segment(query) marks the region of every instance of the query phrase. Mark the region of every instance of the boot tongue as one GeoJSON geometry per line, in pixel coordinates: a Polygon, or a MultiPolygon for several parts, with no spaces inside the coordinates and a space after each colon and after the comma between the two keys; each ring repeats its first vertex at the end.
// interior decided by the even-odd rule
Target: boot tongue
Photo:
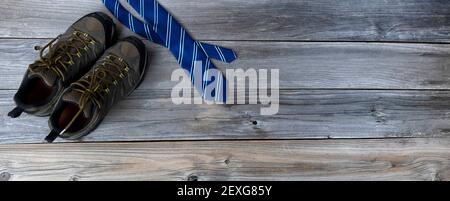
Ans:
{"type": "MultiPolygon", "coordinates": [[[[81,103],[78,101],[80,101],[81,93],[79,92],[74,91],[70,91],[70,92],[64,94],[62,98],[63,100],[63,101],[75,104],[79,106],[81,109],[81,103]]],[[[93,113],[94,106],[91,101],[87,101],[87,102],[84,109],[83,110],[83,114],[85,118],[89,118],[92,117],[93,113]]]]}
{"type": "Polygon", "coordinates": [[[30,72],[28,76],[29,78],[33,78],[37,77],[43,80],[46,85],[49,86],[54,86],[56,85],[57,75],[52,71],[48,69],[44,69],[37,72],[30,72]]]}

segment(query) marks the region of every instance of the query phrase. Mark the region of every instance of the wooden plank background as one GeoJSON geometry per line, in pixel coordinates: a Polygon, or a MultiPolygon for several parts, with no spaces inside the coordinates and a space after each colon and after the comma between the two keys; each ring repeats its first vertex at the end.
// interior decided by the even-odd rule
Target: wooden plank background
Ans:
{"type": "MultiPolygon", "coordinates": [[[[432,137],[447,138],[450,134],[450,94],[446,91],[384,91],[362,90],[285,90],[281,91],[280,104],[280,112],[274,116],[261,116],[259,105],[212,106],[206,105],[174,105],[171,101],[170,92],[151,90],[137,90],[129,98],[119,103],[109,114],[96,131],[81,141],[88,142],[93,141],[100,142],[104,141],[195,140],[276,139],[382,138],[413,137],[432,137]]],[[[2,114],[1,118],[5,125],[0,131],[0,142],[5,143],[40,143],[48,132],[47,119],[25,115],[18,119],[12,119],[2,114]]],[[[0,111],[5,115],[13,103],[10,99],[14,91],[3,91],[0,95],[0,111]]]]}
{"type": "Polygon", "coordinates": [[[450,179],[450,141],[434,139],[398,139],[394,140],[349,140],[313,141],[265,141],[177,142],[74,144],[40,145],[0,145],[0,170],[3,174],[3,180],[77,180],[81,181],[94,180],[170,180],[183,181],[196,179],[200,181],[219,180],[420,180],[437,181],[450,179]]]}
{"type": "MultiPolygon", "coordinates": [[[[216,106],[198,105],[175,105],[171,103],[170,90],[177,83],[169,81],[172,71],[179,68],[169,51],[147,42],[151,57],[148,72],[142,87],[113,109],[99,128],[80,142],[92,142],[86,144],[72,143],[59,140],[64,144],[46,145],[40,144],[48,131],[47,119],[24,115],[18,119],[11,119],[5,116],[14,105],[12,98],[28,65],[39,55],[32,47],[45,44],[64,30],[78,18],[90,12],[106,10],[98,0],[70,0],[2,0],[0,4],[0,107],[0,180],[97,180],[185,180],[192,174],[202,180],[312,180],[449,180],[450,92],[450,2],[443,0],[396,0],[380,1],[358,0],[256,0],[252,1],[224,0],[209,1],[205,0],[160,0],[197,39],[230,47],[237,51],[239,59],[231,64],[216,63],[221,69],[230,68],[280,69],[280,112],[276,116],[259,116],[260,106],[250,105],[216,106]]],[[[123,36],[131,33],[121,28],[123,36]]]]}
{"type": "MultiPolygon", "coordinates": [[[[446,0],[395,0],[379,1],[357,0],[254,0],[250,1],[230,0],[209,1],[205,0],[192,0],[188,2],[181,0],[160,0],[159,2],[172,12],[176,13],[176,17],[181,21],[198,40],[282,40],[293,41],[297,40],[320,41],[390,41],[449,42],[450,24],[448,13],[450,6],[446,0]]],[[[2,16],[0,28],[0,36],[5,37],[34,38],[42,38],[53,37],[65,30],[67,26],[86,13],[105,9],[97,0],[81,0],[74,2],[67,0],[17,0],[4,0],[1,4],[2,16]]]]}
{"type": "MultiPolygon", "coordinates": [[[[327,42],[250,42],[246,41],[218,42],[213,43],[231,47],[237,51],[240,58],[231,64],[216,63],[220,69],[232,68],[253,69],[268,69],[275,68],[280,69],[280,86],[285,89],[331,89],[450,89],[450,44],[371,43],[327,42]]],[[[5,73],[0,74],[2,82],[0,89],[16,89],[19,85],[28,64],[34,61],[38,53],[33,48],[34,46],[47,43],[48,39],[0,39],[0,70],[5,73]]],[[[150,57],[149,72],[140,89],[171,89],[177,83],[171,81],[171,75],[174,70],[179,68],[177,62],[168,50],[162,47],[152,45],[148,42],[150,57]]]]}

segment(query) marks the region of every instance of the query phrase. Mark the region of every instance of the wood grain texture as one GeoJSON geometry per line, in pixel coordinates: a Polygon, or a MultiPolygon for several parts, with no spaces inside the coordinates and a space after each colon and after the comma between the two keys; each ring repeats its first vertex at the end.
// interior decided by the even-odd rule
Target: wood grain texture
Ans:
{"type": "MultiPolygon", "coordinates": [[[[280,87],[286,89],[311,88],[368,89],[450,89],[450,44],[403,44],[381,43],[338,43],[268,42],[214,42],[235,49],[239,55],[239,59],[231,64],[216,63],[221,70],[242,68],[243,69],[280,69],[280,87]]],[[[47,40],[0,39],[0,78],[2,82],[0,89],[17,89],[28,65],[38,58],[38,53],[32,48],[37,45],[45,45],[47,40]]],[[[175,59],[167,49],[147,43],[150,55],[149,71],[141,88],[146,89],[172,89],[177,82],[171,82],[171,75],[173,71],[180,68],[175,59]]]]}
{"type": "MultiPolygon", "coordinates": [[[[212,140],[263,139],[317,139],[340,138],[388,138],[411,137],[450,137],[450,93],[446,91],[410,91],[342,90],[282,90],[280,96],[280,112],[274,116],[260,116],[260,105],[234,105],[230,106],[218,105],[173,105],[170,96],[170,91],[159,90],[137,90],[132,96],[116,105],[96,131],[82,140],[86,142],[103,141],[139,141],[168,140],[212,140]]],[[[47,118],[41,118],[24,115],[18,119],[11,119],[5,115],[13,106],[12,97],[13,91],[1,90],[0,95],[0,117],[3,127],[0,131],[0,143],[35,143],[42,142],[45,136],[49,131],[47,124],[47,118]]]]}
{"type": "MultiPolygon", "coordinates": [[[[448,13],[450,6],[447,0],[397,0],[381,1],[359,0],[342,0],[338,1],[330,0],[257,0],[251,1],[229,0],[218,0],[214,1],[202,0],[160,0],[159,2],[171,11],[179,20],[197,39],[206,40],[311,40],[328,41],[332,40],[349,41],[403,41],[436,42],[449,42],[450,28],[450,17],[448,13]]],[[[54,37],[65,30],[70,24],[83,15],[95,11],[106,11],[99,0],[80,0],[76,1],[66,0],[1,0],[0,5],[2,16],[0,23],[0,37],[43,38],[54,37]]]]}
{"type": "Polygon", "coordinates": [[[336,140],[314,141],[284,141],[186,142],[128,143],[103,143],[43,145],[0,145],[0,172],[8,176],[9,181],[30,180],[76,180],[81,181],[98,180],[186,180],[195,176],[201,181],[218,180],[431,180],[450,180],[450,139],[397,139],[395,140],[336,140]]]}
{"type": "MultiPolygon", "coordinates": [[[[197,39],[233,48],[238,52],[239,60],[229,65],[215,62],[220,69],[233,68],[280,69],[280,112],[274,116],[260,116],[260,105],[174,105],[170,98],[170,90],[177,83],[170,81],[172,71],[180,67],[167,49],[147,43],[151,56],[149,71],[142,86],[129,97],[115,106],[98,129],[79,143],[39,144],[48,132],[47,119],[24,115],[18,119],[11,119],[5,116],[14,105],[12,98],[28,65],[36,59],[38,53],[33,50],[33,46],[46,44],[48,40],[65,31],[70,24],[87,13],[106,10],[99,0],[1,0],[0,8],[0,181],[42,180],[186,180],[197,178],[202,181],[219,180],[450,180],[450,43],[450,3],[446,0],[389,0],[381,1],[359,0],[255,0],[251,1],[229,0],[160,0],[197,39]]],[[[122,37],[131,33],[120,26],[122,37]]]]}

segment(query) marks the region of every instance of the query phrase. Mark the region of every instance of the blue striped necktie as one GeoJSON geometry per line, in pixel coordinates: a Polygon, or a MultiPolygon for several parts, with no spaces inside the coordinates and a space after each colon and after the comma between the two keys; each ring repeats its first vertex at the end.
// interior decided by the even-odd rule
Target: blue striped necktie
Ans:
{"type": "Polygon", "coordinates": [[[205,100],[220,102],[226,102],[227,92],[227,81],[224,75],[219,71],[208,71],[216,68],[210,59],[214,59],[228,63],[234,61],[237,57],[233,50],[230,49],[195,41],[180,24],[174,18],[170,13],[155,0],[128,0],[128,4],[146,21],[143,22],[130,13],[118,0],[103,0],[103,2],[110,12],[123,24],[134,32],[147,39],[168,48],[176,58],[181,67],[188,72],[192,82],[205,100]],[[201,78],[197,77],[199,69],[194,68],[199,67],[198,62],[201,62],[201,78]],[[206,90],[206,86],[210,86],[214,82],[215,90],[206,90]]]}

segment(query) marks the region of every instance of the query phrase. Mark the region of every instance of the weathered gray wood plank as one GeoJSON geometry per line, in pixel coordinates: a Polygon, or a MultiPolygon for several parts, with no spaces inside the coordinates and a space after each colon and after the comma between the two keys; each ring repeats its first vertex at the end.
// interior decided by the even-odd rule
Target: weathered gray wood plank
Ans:
{"type": "Polygon", "coordinates": [[[229,142],[225,141],[195,142],[120,143],[45,145],[0,145],[0,172],[8,179],[12,181],[27,180],[78,180],[82,181],[93,180],[185,180],[196,177],[201,181],[216,180],[450,180],[450,139],[397,139],[395,140],[337,140],[315,141],[239,141],[229,142]]]}
{"type": "MultiPolygon", "coordinates": [[[[183,0],[160,0],[161,4],[168,8],[188,29],[197,39],[208,40],[329,40],[356,41],[412,41],[449,42],[450,28],[450,4],[445,0],[397,0],[381,1],[359,0],[342,0],[338,1],[328,0],[258,0],[252,1],[230,0],[218,0],[214,1],[196,0],[187,1],[183,0]]],[[[45,1],[35,0],[1,0],[0,5],[2,15],[0,22],[0,37],[10,37],[41,38],[53,37],[65,30],[70,24],[83,15],[95,11],[104,11],[105,9],[99,0],[49,0],[45,1]]]]}
{"type": "MultiPolygon", "coordinates": [[[[274,116],[260,116],[260,105],[235,105],[231,106],[217,105],[174,105],[170,98],[170,91],[164,90],[137,90],[132,96],[118,104],[109,114],[97,130],[83,140],[85,142],[110,141],[193,140],[254,139],[316,139],[339,138],[386,138],[409,137],[450,137],[450,91],[408,91],[340,90],[281,90],[280,105],[280,112],[274,116]]],[[[13,106],[12,97],[14,91],[0,90],[0,118],[2,125],[0,132],[0,143],[40,143],[49,131],[47,124],[47,118],[41,118],[24,115],[18,119],[11,119],[5,115],[13,106]]]]}
{"type": "MultiPolygon", "coordinates": [[[[220,42],[220,44],[236,49],[240,58],[232,64],[215,63],[223,70],[230,68],[280,69],[280,87],[285,88],[347,88],[382,89],[386,88],[395,89],[450,89],[450,45],[440,44],[406,44],[384,43],[320,43],[264,42],[220,42]]],[[[20,83],[27,66],[37,58],[38,53],[32,48],[36,45],[46,44],[47,40],[18,40],[2,39],[0,43],[0,78],[2,82],[0,89],[17,89],[20,83]]],[[[152,55],[149,70],[146,78],[141,88],[146,89],[170,89],[177,83],[171,81],[171,73],[179,67],[173,56],[164,48],[148,44],[148,48],[152,55]]]]}

